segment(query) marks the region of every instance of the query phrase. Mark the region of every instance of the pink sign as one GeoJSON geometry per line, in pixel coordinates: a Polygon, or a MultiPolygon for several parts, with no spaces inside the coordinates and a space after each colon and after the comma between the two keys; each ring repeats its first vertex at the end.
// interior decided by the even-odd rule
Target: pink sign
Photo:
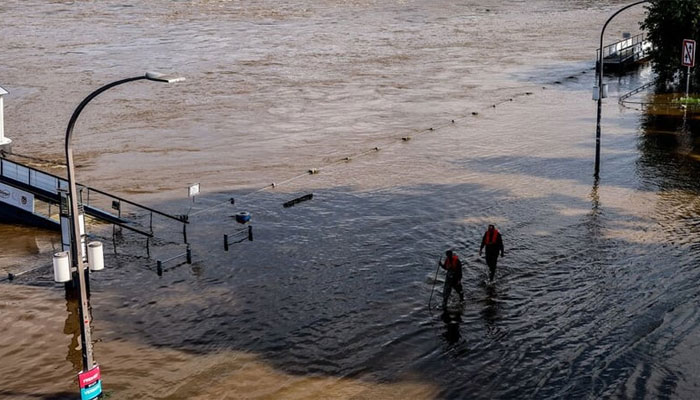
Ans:
{"type": "Polygon", "coordinates": [[[81,372],[79,375],[79,383],[81,389],[91,385],[95,383],[100,380],[101,376],[99,366],[95,366],[94,368],[86,372],[81,372]]]}

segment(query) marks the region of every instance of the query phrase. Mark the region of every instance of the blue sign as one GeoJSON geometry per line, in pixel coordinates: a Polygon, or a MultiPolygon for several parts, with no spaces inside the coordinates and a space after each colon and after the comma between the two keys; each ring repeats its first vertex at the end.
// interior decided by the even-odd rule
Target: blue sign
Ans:
{"type": "Polygon", "coordinates": [[[98,380],[95,384],[89,387],[82,388],[81,391],[81,400],[90,400],[94,399],[102,393],[101,380],[98,380]]]}

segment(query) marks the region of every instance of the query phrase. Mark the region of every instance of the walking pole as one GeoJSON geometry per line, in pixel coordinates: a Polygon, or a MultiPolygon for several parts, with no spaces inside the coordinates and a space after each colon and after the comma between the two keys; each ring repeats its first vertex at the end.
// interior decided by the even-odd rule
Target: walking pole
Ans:
{"type": "Polygon", "coordinates": [[[438,262],[436,271],[433,284],[432,286],[431,293],[428,306],[429,306],[429,310],[431,310],[431,303],[435,285],[441,262],[441,256],[438,262]]]}

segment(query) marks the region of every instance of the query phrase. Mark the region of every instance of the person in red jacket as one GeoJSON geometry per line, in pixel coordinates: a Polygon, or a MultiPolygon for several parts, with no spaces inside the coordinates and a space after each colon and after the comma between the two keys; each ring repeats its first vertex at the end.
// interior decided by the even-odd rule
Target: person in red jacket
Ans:
{"type": "Polygon", "coordinates": [[[494,225],[489,225],[487,230],[484,235],[480,247],[479,253],[480,257],[485,246],[486,248],[486,261],[489,268],[489,279],[492,283],[495,275],[498,257],[500,251],[500,256],[504,257],[504,247],[501,235],[494,225]]]}
{"type": "Polygon", "coordinates": [[[446,275],[443,293],[443,310],[446,309],[447,303],[453,287],[459,295],[460,301],[464,301],[463,289],[461,284],[462,274],[462,264],[456,254],[454,254],[452,250],[446,250],[446,258],[444,262],[440,262],[441,267],[446,270],[446,275]]]}

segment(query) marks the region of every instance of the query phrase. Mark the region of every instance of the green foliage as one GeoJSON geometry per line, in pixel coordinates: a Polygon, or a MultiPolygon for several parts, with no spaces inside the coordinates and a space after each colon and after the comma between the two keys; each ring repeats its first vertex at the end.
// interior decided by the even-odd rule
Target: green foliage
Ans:
{"type": "Polygon", "coordinates": [[[684,104],[700,104],[700,98],[688,97],[680,97],[682,98],[672,100],[673,103],[684,104]]]}
{"type": "MultiPolygon", "coordinates": [[[[700,42],[700,0],[651,0],[647,6],[647,16],[641,24],[642,29],[646,30],[648,37],[654,45],[654,49],[651,54],[652,65],[661,83],[668,88],[678,89],[685,86],[685,79],[686,67],[681,66],[682,44],[683,39],[692,39],[700,42]]],[[[696,68],[691,69],[691,83],[695,90],[700,90],[698,77],[695,72],[696,68]]],[[[696,59],[698,54],[696,49],[696,59]]]]}

